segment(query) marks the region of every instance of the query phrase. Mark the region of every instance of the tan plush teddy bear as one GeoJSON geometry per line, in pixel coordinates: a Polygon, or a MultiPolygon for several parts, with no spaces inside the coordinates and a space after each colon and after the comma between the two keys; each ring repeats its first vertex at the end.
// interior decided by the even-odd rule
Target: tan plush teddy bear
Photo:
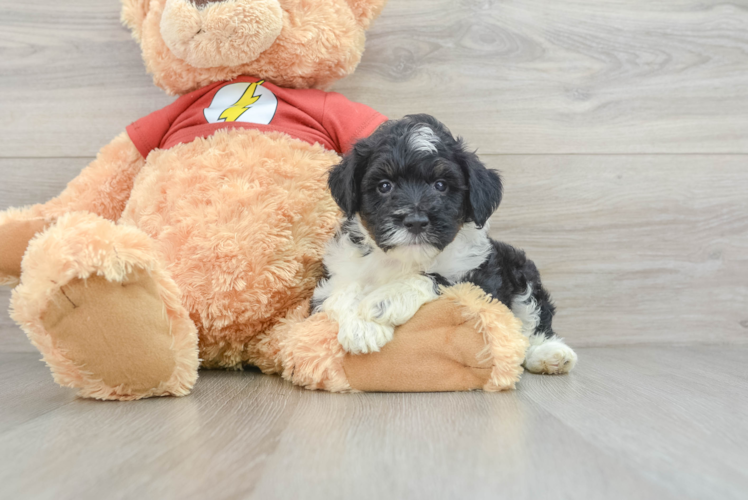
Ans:
{"type": "Polygon", "coordinates": [[[320,275],[323,247],[338,225],[340,215],[326,188],[327,173],[357,138],[366,136],[387,119],[370,108],[321,90],[354,70],[362,54],[366,29],[387,0],[123,0],[123,19],[141,45],[144,59],[158,86],[179,97],[173,104],[130,125],[56,198],[44,204],[0,212],[0,283],[14,286],[11,314],[42,353],[58,384],[78,388],[81,396],[123,400],[162,395],[186,395],[196,382],[198,366],[236,368],[249,363],[311,389],[393,391],[504,389],[513,387],[520,374],[526,341],[510,311],[470,285],[452,287],[395,332],[395,339],[376,354],[347,356],[337,342],[337,325],[321,313],[308,319],[309,299],[320,275]]]}

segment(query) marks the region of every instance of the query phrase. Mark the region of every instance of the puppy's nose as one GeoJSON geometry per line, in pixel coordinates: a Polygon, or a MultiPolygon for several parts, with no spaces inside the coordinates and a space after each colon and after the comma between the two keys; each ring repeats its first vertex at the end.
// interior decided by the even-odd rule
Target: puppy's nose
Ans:
{"type": "Polygon", "coordinates": [[[428,217],[425,214],[417,213],[415,214],[410,214],[405,217],[403,221],[404,226],[408,229],[408,231],[414,234],[419,234],[425,230],[429,223],[428,217]]]}

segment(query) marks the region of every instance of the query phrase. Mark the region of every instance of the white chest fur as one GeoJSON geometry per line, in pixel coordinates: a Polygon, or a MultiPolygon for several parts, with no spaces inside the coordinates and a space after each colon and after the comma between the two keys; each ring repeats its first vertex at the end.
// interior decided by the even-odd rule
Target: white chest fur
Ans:
{"type": "Polygon", "coordinates": [[[377,351],[393,337],[394,327],[407,322],[422,305],[437,298],[433,281],[423,274],[437,273],[453,282],[459,281],[466,273],[480,266],[490,254],[491,244],[485,229],[477,229],[474,224],[465,225],[452,243],[441,252],[433,247],[425,245],[397,247],[386,252],[376,246],[359,222],[349,225],[328,244],[324,262],[330,277],[318,284],[313,296],[319,311],[324,311],[339,324],[338,340],[346,351],[357,353],[377,351]]]}
{"type": "Polygon", "coordinates": [[[419,274],[438,274],[453,282],[459,281],[465,274],[481,265],[487,258],[491,250],[491,243],[487,235],[487,228],[477,228],[474,223],[465,224],[454,240],[441,252],[430,246],[410,246],[396,248],[386,252],[377,247],[359,223],[358,232],[364,239],[363,244],[355,245],[348,236],[343,234],[331,241],[328,245],[324,261],[330,277],[327,283],[321,283],[314,299],[323,300],[335,289],[341,289],[355,283],[360,285],[364,293],[410,275],[419,274]]]}

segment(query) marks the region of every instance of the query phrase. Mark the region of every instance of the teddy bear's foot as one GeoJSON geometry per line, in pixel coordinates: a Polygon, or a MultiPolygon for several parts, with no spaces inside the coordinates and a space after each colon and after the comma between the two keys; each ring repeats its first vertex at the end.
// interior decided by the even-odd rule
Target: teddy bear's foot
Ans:
{"type": "MultiPolygon", "coordinates": [[[[158,284],[144,269],[138,268],[124,276],[120,282],[111,282],[100,276],[90,276],[85,279],[76,278],[60,288],[50,299],[46,310],[41,317],[42,325],[54,344],[84,377],[81,381],[82,392],[105,393],[104,398],[110,395],[117,399],[148,395],[163,395],[172,393],[167,387],[176,369],[176,352],[171,349],[172,338],[169,321],[158,293],[158,284]]],[[[179,388],[173,387],[175,394],[186,394],[190,387],[179,388]]]]}
{"type": "Polygon", "coordinates": [[[58,383],[79,389],[80,396],[102,399],[130,400],[153,396],[188,394],[196,380],[198,364],[196,328],[181,303],[177,286],[165,273],[150,238],[136,228],[116,225],[93,214],[75,213],[64,216],[31,243],[24,258],[21,282],[14,292],[12,300],[12,315],[40,351],[58,383]]]}
{"type": "Polygon", "coordinates": [[[489,298],[477,287],[465,283],[445,289],[440,298],[423,306],[412,319],[395,330],[393,340],[382,347],[380,352],[358,355],[346,353],[338,340],[338,324],[324,312],[305,318],[310,306],[303,303],[280,324],[263,335],[253,350],[249,361],[268,373],[280,373],[288,380],[304,388],[340,392],[360,391],[403,392],[465,391],[470,390],[500,391],[513,388],[519,379],[528,342],[521,332],[522,324],[503,304],[489,298]]]}
{"type": "Polygon", "coordinates": [[[409,392],[459,391],[472,390],[499,391],[514,388],[520,376],[527,340],[521,333],[521,324],[503,304],[488,297],[476,287],[465,283],[444,289],[440,298],[422,306],[411,320],[396,329],[393,340],[382,348],[380,352],[362,356],[346,355],[342,362],[349,384],[353,389],[365,391],[409,392]]]}

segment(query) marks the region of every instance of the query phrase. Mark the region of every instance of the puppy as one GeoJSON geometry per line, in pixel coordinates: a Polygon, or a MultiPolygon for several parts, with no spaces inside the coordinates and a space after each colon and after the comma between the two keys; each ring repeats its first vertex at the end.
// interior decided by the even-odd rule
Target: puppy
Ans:
{"type": "Polygon", "coordinates": [[[339,341],[345,350],[352,353],[376,352],[392,339],[394,327],[407,322],[422,305],[437,298],[440,286],[469,281],[509,307],[523,323],[523,333],[529,337],[530,346],[526,354],[525,367],[535,373],[567,373],[575,364],[578,356],[552,330],[552,320],[555,310],[548,292],[543,288],[538,270],[522,251],[487,237],[487,221],[502,199],[502,185],[499,175],[482,164],[475,153],[467,151],[462,140],[454,138],[446,127],[431,116],[420,114],[385,123],[367,139],[360,140],[328,177],[331,194],[347,218],[328,247],[323,261],[327,275],[317,286],[312,301],[313,312],[324,311],[339,323],[339,341]]]}

